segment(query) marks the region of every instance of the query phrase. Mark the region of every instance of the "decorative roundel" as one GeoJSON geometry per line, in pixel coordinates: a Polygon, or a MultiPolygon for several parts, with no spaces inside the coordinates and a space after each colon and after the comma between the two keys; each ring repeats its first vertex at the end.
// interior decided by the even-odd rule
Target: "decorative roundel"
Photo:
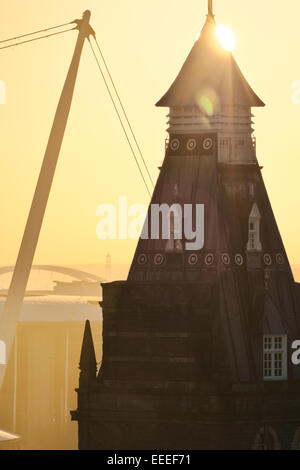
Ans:
{"type": "Polygon", "coordinates": [[[206,138],[205,140],[204,138],[203,145],[203,149],[206,150],[210,150],[212,148],[213,144],[213,140],[210,138],[206,138]]]}
{"type": "Polygon", "coordinates": [[[270,266],[272,263],[272,259],[271,255],[266,253],[267,254],[264,254],[263,258],[265,265],[270,266]]]}
{"type": "Polygon", "coordinates": [[[196,265],[198,261],[198,255],[196,254],[191,254],[190,256],[189,254],[188,260],[188,264],[191,265],[196,265]]]}
{"type": "Polygon", "coordinates": [[[276,260],[277,264],[282,265],[284,264],[284,257],[281,253],[277,253],[279,254],[276,254],[276,260]]]}
{"type": "Polygon", "coordinates": [[[210,253],[206,255],[205,258],[205,264],[209,266],[213,264],[214,262],[214,255],[211,253],[210,253]]]}
{"type": "Polygon", "coordinates": [[[187,143],[187,149],[190,151],[194,150],[196,147],[196,139],[192,138],[188,140],[187,143]]]}
{"type": "Polygon", "coordinates": [[[179,149],[180,143],[179,139],[175,138],[176,139],[172,139],[170,143],[170,146],[171,150],[175,151],[179,149]]]}
{"type": "Polygon", "coordinates": [[[155,255],[154,260],[155,265],[159,265],[163,264],[165,258],[164,255],[160,254],[156,254],[158,255],[155,255]]]}
{"type": "Polygon", "coordinates": [[[138,256],[138,260],[137,260],[139,265],[145,265],[147,262],[147,256],[145,254],[141,254],[138,256]]]}
{"type": "Polygon", "coordinates": [[[223,253],[221,257],[222,261],[223,264],[225,265],[229,265],[230,263],[230,255],[227,253],[223,253]]]}
{"type": "Polygon", "coordinates": [[[235,262],[238,266],[242,266],[244,262],[243,256],[240,254],[236,254],[235,257],[235,262]]]}

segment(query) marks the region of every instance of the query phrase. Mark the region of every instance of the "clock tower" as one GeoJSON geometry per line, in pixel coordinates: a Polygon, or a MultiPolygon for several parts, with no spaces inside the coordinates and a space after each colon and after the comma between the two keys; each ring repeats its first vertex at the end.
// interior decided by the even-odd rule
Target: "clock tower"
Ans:
{"type": "Polygon", "coordinates": [[[176,237],[178,216],[173,215],[170,239],[140,237],[127,280],[103,284],[103,361],[96,376],[91,334],[85,336],[80,375],[90,380],[81,380],[78,392],[78,409],[72,413],[73,420],[78,420],[80,449],[281,449],[297,448],[300,443],[300,367],[290,362],[291,344],[300,337],[300,286],[295,283],[267,193],[257,158],[253,126],[253,109],[264,105],[245,79],[231,52],[223,48],[218,40],[212,4],[209,0],[208,15],[203,28],[176,79],[157,105],[168,109],[168,136],[165,156],[149,209],[147,224],[151,223],[152,205],[204,206],[204,246],[200,249],[188,250],[184,239],[176,237]]]}

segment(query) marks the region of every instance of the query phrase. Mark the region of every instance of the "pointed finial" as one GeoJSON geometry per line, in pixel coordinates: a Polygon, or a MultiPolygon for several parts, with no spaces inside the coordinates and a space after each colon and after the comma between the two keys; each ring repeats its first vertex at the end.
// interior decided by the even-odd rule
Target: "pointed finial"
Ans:
{"type": "Polygon", "coordinates": [[[88,386],[91,382],[91,381],[95,380],[97,371],[97,365],[94,347],[91,329],[89,320],[86,320],[83,340],[79,365],[80,369],[80,385],[88,386]]]}
{"type": "Polygon", "coordinates": [[[213,0],[208,0],[208,16],[212,17],[214,16],[213,13],[213,0]]]}

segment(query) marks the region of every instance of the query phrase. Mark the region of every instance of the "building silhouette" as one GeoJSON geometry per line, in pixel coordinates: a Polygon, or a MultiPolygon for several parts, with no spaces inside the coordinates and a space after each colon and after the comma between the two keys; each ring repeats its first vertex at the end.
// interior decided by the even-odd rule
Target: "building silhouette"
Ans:
{"type": "MultiPolygon", "coordinates": [[[[231,53],[223,49],[216,38],[214,17],[210,8],[205,25],[175,81],[157,105],[169,108],[168,139],[165,157],[153,195],[152,204],[204,204],[204,247],[200,250],[187,250],[185,238],[179,243],[170,243],[162,238],[139,240],[127,281],[103,284],[103,360],[98,374],[92,336],[87,322],[81,354],[77,410],[72,412],[72,419],[78,421],[79,449],[281,449],[300,448],[300,366],[293,365],[291,358],[291,344],[300,337],[300,285],[295,283],[262,177],[262,169],[257,161],[251,109],[264,105],[246,81],[231,53]]],[[[147,217],[150,225],[151,210],[147,217]]]]}

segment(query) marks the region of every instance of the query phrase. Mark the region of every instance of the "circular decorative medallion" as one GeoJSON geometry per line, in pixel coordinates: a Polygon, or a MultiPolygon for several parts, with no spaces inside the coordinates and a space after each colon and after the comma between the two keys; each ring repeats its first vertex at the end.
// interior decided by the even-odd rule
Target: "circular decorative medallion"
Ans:
{"type": "Polygon", "coordinates": [[[179,149],[180,145],[180,143],[179,139],[176,138],[171,140],[170,145],[171,150],[175,151],[179,149]]]}
{"type": "Polygon", "coordinates": [[[267,254],[264,254],[263,258],[265,265],[270,266],[272,263],[272,258],[270,254],[266,253],[267,254]]]}
{"type": "Polygon", "coordinates": [[[223,264],[225,265],[229,265],[230,263],[230,255],[227,253],[223,253],[221,257],[222,261],[223,264]]]}
{"type": "Polygon", "coordinates": [[[205,140],[204,138],[203,145],[203,149],[206,150],[210,150],[212,148],[213,144],[213,140],[210,138],[206,138],[205,140]]]}
{"type": "Polygon", "coordinates": [[[198,255],[196,254],[191,254],[190,256],[189,254],[188,260],[188,264],[191,265],[196,265],[198,261],[198,255]]]}
{"type": "Polygon", "coordinates": [[[213,264],[214,262],[214,255],[211,253],[210,253],[206,255],[205,258],[205,264],[209,266],[213,264]]]}
{"type": "Polygon", "coordinates": [[[139,265],[145,265],[147,262],[147,256],[145,254],[141,254],[139,255],[137,260],[139,265]]]}
{"type": "Polygon", "coordinates": [[[284,264],[284,257],[281,253],[277,253],[279,254],[276,254],[276,260],[277,264],[282,265],[284,264]]]}
{"type": "Polygon", "coordinates": [[[242,266],[244,262],[243,256],[240,254],[236,254],[235,257],[235,262],[238,266],[242,266]]]}
{"type": "Polygon", "coordinates": [[[165,259],[164,255],[160,254],[156,254],[154,258],[154,261],[155,265],[159,265],[163,264],[163,263],[165,259]]]}
{"type": "Polygon", "coordinates": [[[193,138],[192,138],[188,140],[187,143],[187,149],[190,151],[194,150],[196,147],[196,140],[193,138]]]}

